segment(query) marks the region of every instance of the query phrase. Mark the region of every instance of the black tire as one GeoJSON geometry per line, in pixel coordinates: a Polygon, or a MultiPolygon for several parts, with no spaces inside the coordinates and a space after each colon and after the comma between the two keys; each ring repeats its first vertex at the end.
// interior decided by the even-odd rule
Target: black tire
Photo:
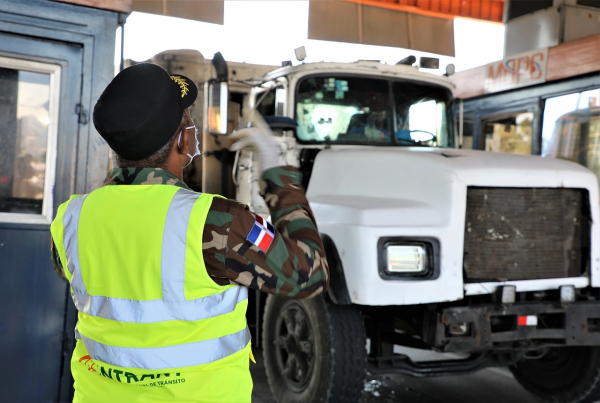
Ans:
{"type": "Polygon", "coordinates": [[[299,300],[270,295],[266,302],[263,326],[263,350],[266,373],[271,390],[276,401],[280,403],[313,403],[317,402],[344,403],[358,402],[361,397],[366,377],[366,367],[367,363],[365,330],[362,316],[358,310],[350,306],[337,306],[321,297],[305,300],[299,300]]]}
{"type": "Polygon", "coordinates": [[[551,403],[591,403],[600,401],[600,347],[559,347],[549,349],[543,356],[537,359],[525,359],[510,367],[511,371],[516,379],[524,388],[544,402],[551,403]]]}

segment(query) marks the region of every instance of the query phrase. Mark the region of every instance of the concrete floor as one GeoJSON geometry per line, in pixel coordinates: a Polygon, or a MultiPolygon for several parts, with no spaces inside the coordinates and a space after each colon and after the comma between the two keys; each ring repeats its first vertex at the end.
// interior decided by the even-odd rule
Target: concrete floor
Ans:
{"type": "MultiPolygon", "coordinates": [[[[403,375],[383,375],[377,376],[369,375],[365,386],[365,390],[361,403],[390,403],[394,402],[413,403],[538,403],[536,399],[522,388],[506,368],[489,368],[469,375],[435,378],[415,378],[403,375]]],[[[275,403],[270,391],[264,370],[261,350],[254,350],[254,355],[257,361],[257,365],[251,364],[251,371],[254,382],[252,403],[275,403]]],[[[420,353],[403,349],[402,352],[409,355],[413,358],[428,359],[420,353]]]]}

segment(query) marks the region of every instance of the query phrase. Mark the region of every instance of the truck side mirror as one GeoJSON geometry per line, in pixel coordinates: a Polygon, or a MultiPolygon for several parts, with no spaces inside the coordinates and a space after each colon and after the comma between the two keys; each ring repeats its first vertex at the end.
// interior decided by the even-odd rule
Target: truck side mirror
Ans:
{"type": "Polygon", "coordinates": [[[229,92],[228,87],[228,83],[223,81],[209,81],[208,86],[207,115],[207,125],[209,134],[223,135],[227,135],[228,117],[228,98],[229,92]]]}

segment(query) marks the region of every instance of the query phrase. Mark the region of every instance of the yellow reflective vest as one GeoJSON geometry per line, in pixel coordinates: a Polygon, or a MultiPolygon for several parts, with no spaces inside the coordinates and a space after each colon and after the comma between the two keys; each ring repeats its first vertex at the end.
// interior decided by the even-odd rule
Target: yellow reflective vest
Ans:
{"type": "Polygon", "coordinates": [[[76,195],[59,207],[57,215],[51,226],[52,235],[66,276],[70,283],[72,297],[78,312],[78,323],[75,330],[77,342],[71,365],[75,383],[75,401],[117,401],[138,402],[159,401],[249,402],[252,386],[249,370],[250,337],[245,318],[248,288],[233,285],[219,286],[207,274],[202,255],[202,232],[213,197],[170,185],[104,186],[86,195],[76,195]]]}

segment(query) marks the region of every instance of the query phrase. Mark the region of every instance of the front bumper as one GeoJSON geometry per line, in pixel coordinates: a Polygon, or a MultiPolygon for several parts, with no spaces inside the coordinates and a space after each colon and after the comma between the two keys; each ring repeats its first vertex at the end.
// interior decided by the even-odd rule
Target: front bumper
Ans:
{"type": "Polygon", "coordinates": [[[508,349],[533,349],[550,346],[600,346],[600,302],[576,302],[565,304],[554,302],[533,302],[529,303],[517,303],[505,305],[489,304],[464,307],[450,307],[439,310],[427,310],[424,341],[442,352],[466,353],[489,350],[508,349]]]}

